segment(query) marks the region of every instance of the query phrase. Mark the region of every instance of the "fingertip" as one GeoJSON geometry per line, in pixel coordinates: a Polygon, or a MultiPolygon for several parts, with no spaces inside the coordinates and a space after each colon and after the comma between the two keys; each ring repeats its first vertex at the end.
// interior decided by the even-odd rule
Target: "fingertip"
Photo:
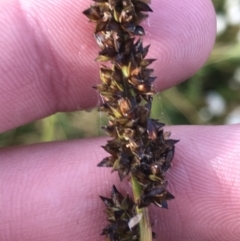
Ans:
{"type": "Polygon", "coordinates": [[[155,72],[158,77],[156,83],[156,88],[160,91],[180,83],[193,75],[201,68],[208,58],[214,45],[216,33],[216,19],[214,7],[211,1],[204,1],[200,0],[192,1],[191,0],[175,1],[163,0],[165,1],[153,1],[152,6],[154,11],[146,22],[147,36],[147,42],[151,42],[151,47],[149,52],[149,56],[157,57],[157,61],[153,65],[155,72]]]}
{"type": "Polygon", "coordinates": [[[159,225],[163,225],[162,237],[166,240],[194,240],[198,241],[205,240],[237,240],[240,234],[237,227],[240,216],[235,210],[239,210],[238,200],[240,196],[240,180],[239,176],[240,170],[239,157],[240,125],[230,125],[228,126],[177,126],[167,127],[171,130],[173,138],[179,138],[180,142],[176,144],[175,156],[172,167],[169,172],[167,178],[169,185],[169,189],[175,196],[175,200],[169,202],[169,211],[158,210],[159,220],[159,225]]]}
{"type": "MultiPolygon", "coordinates": [[[[98,195],[109,197],[112,184],[122,187],[124,191],[129,190],[129,184],[120,183],[117,175],[106,168],[97,168],[97,163],[107,155],[100,146],[107,141],[106,137],[95,139],[85,139],[74,141],[43,144],[1,150],[0,174],[0,186],[2,206],[0,204],[0,211],[2,215],[0,225],[0,237],[8,237],[3,240],[11,241],[21,236],[24,241],[29,237],[33,240],[58,240],[64,237],[67,241],[72,237],[80,238],[89,236],[94,240],[98,240],[100,232],[104,225],[103,205],[98,195]],[[12,228],[10,237],[8,224],[12,228]]],[[[176,198],[169,202],[169,210],[153,209],[154,229],[163,240],[181,240],[188,241],[217,240],[237,240],[240,234],[238,226],[239,222],[240,174],[239,153],[240,131],[240,125],[233,125],[229,126],[179,126],[164,128],[172,131],[172,138],[177,138],[181,140],[177,145],[172,167],[167,175],[167,179],[169,184],[168,189],[176,198]]]]}

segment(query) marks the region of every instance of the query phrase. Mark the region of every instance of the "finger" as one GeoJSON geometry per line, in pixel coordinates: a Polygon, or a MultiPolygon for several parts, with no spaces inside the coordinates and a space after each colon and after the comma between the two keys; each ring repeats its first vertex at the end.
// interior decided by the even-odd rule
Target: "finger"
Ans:
{"type": "MultiPolygon", "coordinates": [[[[11,148],[1,151],[0,158],[0,191],[1,195],[0,210],[1,215],[0,224],[0,240],[9,241],[28,241],[36,240],[40,241],[79,240],[102,240],[99,234],[106,223],[103,211],[104,206],[97,195],[109,196],[111,187],[113,183],[124,192],[129,184],[120,184],[116,173],[110,174],[110,170],[106,168],[97,168],[96,164],[107,154],[99,147],[105,142],[105,138],[47,144],[25,147],[11,148]]],[[[240,192],[240,151],[239,147],[240,139],[240,125],[231,126],[205,127],[191,126],[171,127],[173,138],[181,138],[180,142],[176,146],[176,153],[173,165],[167,177],[169,184],[168,189],[176,196],[175,200],[169,202],[169,210],[155,209],[152,213],[152,221],[158,238],[155,240],[202,241],[236,241],[240,238],[239,224],[240,220],[240,208],[239,204],[240,192]]]]}
{"type": "MultiPolygon", "coordinates": [[[[66,111],[89,108],[97,104],[98,98],[96,92],[91,88],[99,82],[98,71],[98,66],[94,61],[99,51],[93,38],[93,24],[89,23],[82,13],[92,1],[67,1],[59,0],[51,1],[27,0],[23,1],[11,0],[1,2],[0,15],[0,30],[1,34],[0,53],[0,131],[4,131],[17,126],[51,114],[57,111],[66,111]]],[[[155,64],[155,73],[158,77],[156,84],[156,89],[163,89],[176,84],[190,76],[200,68],[206,60],[213,46],[215,35],[215,15],[211,1],[189,0],[176,1],[172,0],[164,1],[153,1],[152,7],[155,11],[145,24],[147,35],[145,44],[152,43],[149,56],[159,59],[155,64]]]]}

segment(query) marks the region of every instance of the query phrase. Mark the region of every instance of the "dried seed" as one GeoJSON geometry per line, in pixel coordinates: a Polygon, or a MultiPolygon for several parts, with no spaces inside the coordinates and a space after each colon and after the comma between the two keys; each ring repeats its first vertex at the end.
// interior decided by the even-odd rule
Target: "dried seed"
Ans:
{"type": "Polygon", "coordinates": [[[96,26],[95,29],[95,34],[104,30],[105,30],[105,29],[107,25],[107,23],[103,21],[99,21],[96,26]]]}
{"type": "Polygon", "coordinates": [[[148,52],[150,45],[149,45],[145,47],[144,48],[142,52],[143,59],[144,58],[145,58],[148,52]]]}
{"type": "Polygon", "coordinates": [[[111,199],[112,197],[113,202],[116,207],[121,207],[121,202],[122,202],[124,198],[122,194],[118,191],[115,185],[113,185],[112,190],[111,199]]]}
{"type": "Polygon", "coordinates": [[[84,11],[83,10],[83,14],[87,16],[90,20],[97,21],[101,19],[101,14],[100,16],[99,8],[95,6],[93,6],[89,8],[84,11]]]}
{"type": "Polygon", "coordinates": [[[140,64],[142,67],[146,67],[155,61],[157,60],[155,59],[143,59],[140,64]]]}
{"type": "Polygon", "coordinates": [[[109,157],[107,157],[102,160],[97,166],[100,167],[113,167],[113,165],[115,162],[115,158],[111,156],[109,157]]]}
{"type": "Polygon", "coordinates": [[[118,100],[119,107],[123,115],[128,114],[126,113],[130,112],[131,108],[132,108],[131,103],[128,98],[120,98],[122,99],[118,100]]]}
{"type": "Polygon", "coordinates": [[[152,10],[149,6],[149,5],[141,1],[137,1],[135,5],[136,12],[137,11],[141,11],[152,12],[152,10]]]}
{"type": "Polygon", "coordinates": [[[111,58],[108,56],[103,55],[99,55],[95,60],[95,61],[100,62],[105,62],[110,60],[111,58]]]}
{"type": "Polygon", "coordinates": [[[110,199],[105,197],[99,196],[107,207],[113,207],[114,205],[113,201],[110,199]]]}

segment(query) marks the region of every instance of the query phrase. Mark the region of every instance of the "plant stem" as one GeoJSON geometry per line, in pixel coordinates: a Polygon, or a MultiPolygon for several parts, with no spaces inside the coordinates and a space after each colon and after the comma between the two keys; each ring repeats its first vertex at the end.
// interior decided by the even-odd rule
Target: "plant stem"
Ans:
{"type": "MultiPolygon", "coordinates": [[[[136,213],[138,214],[142,213],[142,217],[139,224],[140,230],[140,241],[152,241],[152,230],[151,226],[148,212],[148,208],[143,208],[139,209],[136,205],[136,213]]],[[[140,185],[134,175],[131,175],[132,186],[134,198],[135,202],[139,199],[141,195],[142,189],[141,185],[140,185]]]]}

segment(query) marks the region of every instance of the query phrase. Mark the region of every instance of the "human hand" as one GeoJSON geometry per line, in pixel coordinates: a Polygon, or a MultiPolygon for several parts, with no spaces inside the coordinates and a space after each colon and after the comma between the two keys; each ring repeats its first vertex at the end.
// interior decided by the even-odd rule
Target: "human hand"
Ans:
{"type": "MultiPolygon", "coordinates": [[[[67,111],[91,107],[97,104],[97,95],[91,88],[98,79],[98,68],[94,63],[98,50],[91,33],[93,26],[87,22],[81,12],[89,6],[90,1],[34,1],[0,0],[0,31],[1,35],[0,64],[0,131],[5,131],[26,123],[49,115],[59,111],[67,111]]],[[[95,166],[107,154],[99,147],[106,142],[106,138],[94,138],[82,140],[43,144],[21,147],[4,148],[0,152],[0,241],[55,241],[102,240],[99,234],[104,226],[103,205],[97,195],[108,195],[113,183],[120,183],[116,174],[110,174],[109,169],[100,169],[95,166]]],[[[172,137],[181,140],[176,146],[174,165],[168,175],[169,189],[177,198],[169,203],[169,210],[152,208],[155,224],[154,228],[157,232],[157,240],[192,241],[203,241],[208,240],[229,241],[240,240],[240,206],[239,202],[240,192],[240,126],[171,126],[172,137]]],[[[145,27],[152,37],[146,37],[151,44],[149,56],[159,59],[153,65],[157,78],[156,89],[161,90],[174,85],[194,74],[205,62],[213,46],[215,35],[215,14],[210,1],[197,0],[193,1],[185,0],[179,1],[163,0],[153,2],[151,6],[154,11],[150,18],[150,27],[145,27]]]]}

